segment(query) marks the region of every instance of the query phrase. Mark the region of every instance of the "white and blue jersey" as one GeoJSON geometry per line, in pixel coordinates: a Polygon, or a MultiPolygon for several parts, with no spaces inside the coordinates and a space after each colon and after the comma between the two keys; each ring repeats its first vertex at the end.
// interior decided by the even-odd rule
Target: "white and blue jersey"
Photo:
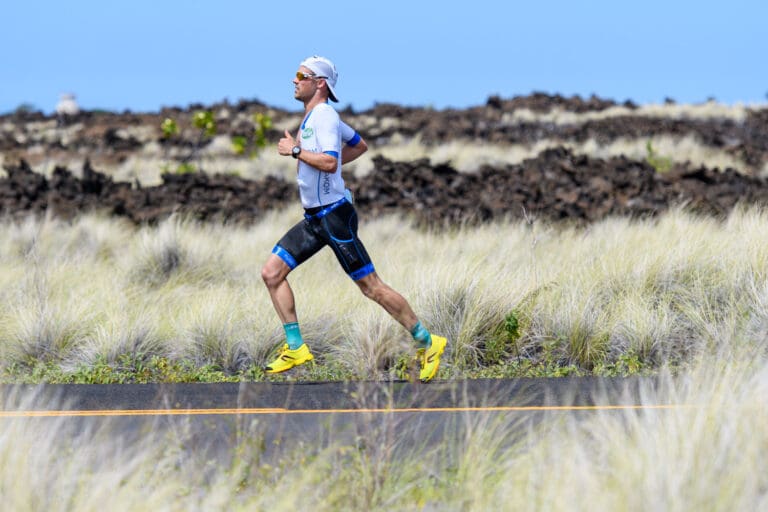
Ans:
{"type": "Polygon", "coordinates": [[[320,103],[304,119],[299,130],[298,138],[300,147],[304,150],[312,152],[329,154],[337,158],[337,166],[336,171],[332,173],[320,171],[300,160],[298,163],[297,178],[302,205],[305,209],[332,204],[345,197],[345,185],[341,171],[342,166],[341,153],[342,143],[355,145],[360,139],[353,129],[341,121],[337,112],[327,103],[320,103]]]}

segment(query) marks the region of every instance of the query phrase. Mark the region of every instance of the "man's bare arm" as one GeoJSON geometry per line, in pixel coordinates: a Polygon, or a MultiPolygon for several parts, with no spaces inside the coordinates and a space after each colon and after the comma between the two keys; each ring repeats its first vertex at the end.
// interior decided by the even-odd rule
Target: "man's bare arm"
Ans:
{"type": "MultiPolygon", "coordinates": [[[[299,154],[298,159],[304,162],[322,172],[335,173],[337,169],[337,158],[331,155],[324,153],[318,153],[302,150],[299,154]]],[[[291,134],[285,129],[284,137],[279,140],[278,145],[278,153],[284,156],[291,156],[293,147],[298,144],[291,134]]]]}
{"type": "Polygon", "coordinates": [[[343,147],[341,155],[342,161],[342,165],[350,162],[356,159],[367,151],[368,147],[364,139],[361,137],[357,144],[353,146],[347,145],[343,147]]]}

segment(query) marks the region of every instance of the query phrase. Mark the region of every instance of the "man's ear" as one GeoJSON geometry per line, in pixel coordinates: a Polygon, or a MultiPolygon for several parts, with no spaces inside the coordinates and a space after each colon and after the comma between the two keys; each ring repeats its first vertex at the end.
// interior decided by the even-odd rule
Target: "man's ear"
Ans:
{"type": "Polygon", "coordinates": [[[321,88],[324,88],[327,92],[330,97],[330,91],[329,91],[326,79],[320,79],[318,84],[321,88]]]}

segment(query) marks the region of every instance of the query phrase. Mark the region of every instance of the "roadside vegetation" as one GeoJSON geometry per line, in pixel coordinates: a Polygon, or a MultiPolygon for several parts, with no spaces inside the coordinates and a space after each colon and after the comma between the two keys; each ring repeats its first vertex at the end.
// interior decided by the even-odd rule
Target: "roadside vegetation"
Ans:
{"type": "MultiPolygon", "coordinates": [[[[390,217],[365,222],[361,233],[382,278],[404,294],[428,327],[451,340],[437,379],[583,375],[649,375],[664,369],[679,371],[699,359],[749,346],[763,354],[768,322],[768,213],[755,208],[736,211],[725,220],[697,217],[678,209],[648,220],[610,219],[586,228],[557,227],[532,220],[442,231],[423,231],[410,227],[406,219],[390,217]]],[[[261,369],[282,342],[282,330],[260,278],[260,267],[276,240],[299,216],[298,210],[274,212],[252,227],[212,225],[173,217],[157,226],[137,228],[119,220],[87,215],[68,223],[53,219],[31,219],[0,224],[0,383],[211,382],[249,380],[388,380],[406,377],[413,348],[408,333],[373,303],[365,299],[338,267],[330,251],[324,251],[291,275],[304,336],[316,355],[316,362],[283,375],[266,376],[261,369]]]]}
{"type": "MultiPolygon", "coordinates": [[[[267,444],[262,425],[246,415],[235,417],[228,450],[213,449],[184,422],[164,419],[133,436],[117,435],[112,420],[92,418],[0,418],[0,495],[7,510],[100,510],[107,501],[111,510],[422,510],[681,510],[747,511],[768,509],[768,432],[768,211],[744,208],[719,221],[673,210],[654,220],[609,219],[586,228],[546,225],[533,220],[438,232],[413,229],[405,219],[390,217],[365,222],[361,233],[383,278],[407,296],[428,326],[451,340],[437,379],[580,375],[653,375],[655,384],[643,380],[640,405],[673,407],[575,412],[490,412],[447,416],[438,434],[400,415],[364,416],[352,437],[335,436],[332,430],[314,444],[296,441],[267,444]]],[[[88,215],[69,223],[48,218],[0,224],[0,373],[3,382],[175,382],[241,380],[372,380],[385,394],[392,378],[403,377],[411,347],[407,333],[374,304],[367,302],[325,251],[291,275],[305,335],[318,361],[280,376],[265,376],[260,368],[282,341],[282,331],[260,278],[259,268],[279,235],[296,220],[299,211],[272,212],[254,227],[211,225],[177,218],[141,229],[118,220],[88,215]]]]}

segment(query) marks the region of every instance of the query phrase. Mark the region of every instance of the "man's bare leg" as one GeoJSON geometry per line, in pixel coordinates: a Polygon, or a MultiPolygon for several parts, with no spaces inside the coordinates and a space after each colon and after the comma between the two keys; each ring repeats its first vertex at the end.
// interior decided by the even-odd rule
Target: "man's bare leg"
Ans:
{"type": "Polygon", "coordinates": [[[282,323],[285,324],[297,322],[297,318],[294,295],[290,286],[286,278],[292,269],[279,257],[275,254],[271,254],[262,269],[262,278],[266,286],[275,309],[282,323]]]}
{"type": "Polygon", "coordinates": [[[381,280],[377,273],[373,272],[355,282],[366,297],[376,302],[380,305],[397,321],[410,332],[418,322],[417,317],[404,297],[381,280]]]}
{"type": "Polygon", "coordinates": [[[272,253],[262,269],[262,277],[266,285],[275,309],[283,325],[286,335],[286,343],[274,361],[265,367],[266,373],[279,373],[315,359],[302,338],[297,319],[294,296],[291,288],[286,278],[292,269],[280,258],[272,253]]]}
{"type": "Polygon", "coordinates": [[[419,347],[418,356],[420,360],[420,368],[412,371],[418,371],[420,381],[425,382],[430,380],[436,375],[440,362],[440,357],[444,351],[448,340],[444,337],[430,334],[428,330],[422,325],[404,297],[383,282],[374,271],[356,282],[364,295],[379,304],[395,319],[409,331],[419,347]]]}

